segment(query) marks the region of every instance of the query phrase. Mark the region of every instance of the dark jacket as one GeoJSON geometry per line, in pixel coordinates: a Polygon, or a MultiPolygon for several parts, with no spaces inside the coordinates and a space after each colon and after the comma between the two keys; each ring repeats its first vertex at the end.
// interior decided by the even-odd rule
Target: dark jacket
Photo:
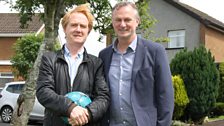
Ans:
{"type": "MultiPolygon", "coordinates": [[[[157,43],[152,42],[138,37],[137,44],[132,72],[131,87],[131,105],[133,108],[134,113],[138,126],[171,126],[172,117],[174,106],[174,92],[172,84],[171,75],[169,64],[164,47],[157,43]]],[[[108,47],[100,52],[99,57],[103,59],[105,70],[106,79],[108,82],[108,75],[112,57],[113,51],[112,46],[108,47]]],[[[108,126],[109,118],[109,110],[108,113],[105,117],[103,122],[103,126],[108,126]]]]}
{"type": "Polygon", "coordinates": [[[83,60],[78,69],[78,71],[73,84],[73,87],[71,87],[70,82],[71,81],[69,76],[68,67],[67,63],[64,57],[64,49],[57,52],[48,52],[43,55],[41,63],[39,70],[39,76],[37,82],[37,87],[36,94],[39,101],[45,108],[44,126],[66,126],[60,117],[65,116],[69,117],[71,111],[75,104],[69,99],[64,97],[65,94],[72,91],[80,91],[86,94],[91,98],[92,102],[87,108],[90,114],[90,121],[88,125],[98,125],[100,120],[107,109],[109,105],[110,96],[109,95],[109,89],[105,81],[103,70],[103,65],[101,59],[89,54],[88,55],[85,49],[83,60]]]}

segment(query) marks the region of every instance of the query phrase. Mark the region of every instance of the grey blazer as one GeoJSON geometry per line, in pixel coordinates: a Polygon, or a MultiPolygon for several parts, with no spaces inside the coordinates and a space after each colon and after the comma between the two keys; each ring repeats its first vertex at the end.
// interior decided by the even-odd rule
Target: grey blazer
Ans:
{"type": "MultiPolygon", "coordinates": [[[[172,84],[171,75],[169,64],[167,59],[166,52],[163,46],[157,43],[146,40],[138,37],[136,50],[135,59],[132,72],[131,93],[131,98],[133,110],[135,115],[138,126],[170,126],[172,121],[172,117],[174,106],[174,93],[172,84]]],[[[106,48],[99,53],[99,57],[103,60],[104,64],[105,76],[109,85],[108,78],[108,74],[111,62],[113,52],[112,45],[106,48]]],[[[109,125],[109,110],[102,121],[102,126],[106,126],[109,125]]]]}

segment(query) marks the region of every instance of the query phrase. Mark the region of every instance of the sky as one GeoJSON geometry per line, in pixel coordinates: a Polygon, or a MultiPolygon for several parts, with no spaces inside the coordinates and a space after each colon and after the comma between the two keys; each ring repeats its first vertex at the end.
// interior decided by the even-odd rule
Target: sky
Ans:
{"type": "Polygon", "coordinates": [[[182,2],[195,8],[209,15],[214,18],[219,20],[220,21],[224,23],[224,0],[180,0],[180,2],[182,2]]]}
{"type": "MultiPolygon", "coordinates": [[[[224,23],[224,0],[179,0],[179,1],[189,5],[209,15],[214,18],[219,20],[220,21],[224,23]]],[[[0,13],[5,13],[10,11],[9,6],[10,5],[5,4],[0,0],[0,13]]],[[[113,1],[115,0],[110,0],[113,1]]],[[[15,12],[14,10],[13,12],[15,12]]]]}

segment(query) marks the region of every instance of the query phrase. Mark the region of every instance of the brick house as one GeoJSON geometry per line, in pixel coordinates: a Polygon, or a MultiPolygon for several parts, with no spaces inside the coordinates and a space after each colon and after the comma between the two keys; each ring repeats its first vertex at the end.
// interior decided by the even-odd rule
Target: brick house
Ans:
{"type": "Polygon", "coordinates": [[[14,78],[11,67],[10,58],[14,53],[14,51],[12,48],[13,44],[15,43],[17,39],[29,33],[36,33],[40,32],[43,28],[43,23],[40,21],[38,16],[34,16],[31,22],[27,23],[29,24],[28,28],[24,29],[20,28],[19,15],[18,13],[0,13],[0,56],[0,88],[6,82],[13,81],[14,79],[14,78]]]}
{"type": "Polygon", "coordinates": [[[154,16],[158,21],[152,30],[155,32],[152,36],[157,38],[162,37],[170,37],[170,42],[163,44],[166,48],[170,62],[175,55],[175,54],[186,47],[188,50],[192,50],[198,46],[203,45],[210,50],[215,59],[216,63],[224,62],[224,23],[219,21],[208,15],[194,8],[182,3],[177,0],[150,0],[150,14],[154,16]]]}

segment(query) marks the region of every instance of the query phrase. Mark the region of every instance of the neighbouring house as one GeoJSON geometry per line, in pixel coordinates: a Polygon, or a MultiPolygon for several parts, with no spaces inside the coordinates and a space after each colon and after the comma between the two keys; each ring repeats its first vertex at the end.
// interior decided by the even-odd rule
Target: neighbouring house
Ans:
{"type": "Polygon", "coordinates": [[[19,14],[17,13],[0,13],[0,56],[0,87],[3,86],[3,85],[5,82],[14,81],[14,76],[12,72],[10,58],[14,53],[14,51],[12,47],[14,43],[15,43],[17,39],[29,33],[36,33],[40,32],[43,28],[43,23],[40,21],[38,16],[37,15],[33,17],[32,21],[27,24],[29,24],[27,28],[23,29],[20,27],[19,14]]]}
{"type": "MultiPolygon", "coordinates": [[[[20,18],[18,13],[0,13],[0,64],[0,87],[1,87],[7,82],[13,81],[19,79],[14,77],[12,70],[12,65],[10,61],[10,57],[14,54],[14,51],[12,47],[14,43],[15,43],[17,39],[29,33],[33,33],[38,34],[41,32],[44,32],[44,25],[42,21],[40,21],[38,15],[34,16],[32,21],[28,23],[28,28],[24,29],[20,28],[20,21],[19,23],[20,18]]],[[[93,30],[92,30],[89,35],[85,43],[85,47],[87,50],[87,52],[96,56],[98,55],[99,51],[106,47],[106,43],[105,36],[99,43],[98,39],[101,35],[99,33],[93,30]]],[[[59,25],[59,29],[58,32],[59,34],[58,39],[62,46],[65,42],[65,36],[61,25],[59,25]]]]}
{"type": "MultiPolygon", "coordinates": [[[[219,21],[208,15],[194,8],[182,3],[177,0],[150,0],[150,14],[154,16],[158,21],[152,29],[155,32],[152,36],[157,38],[162,37],[168,37],[171,41],[167,43],[161,43],[165,46],[170,61],[174,57],[176,53],[185,48],[192,51],[195,47],[199,47],[201,45],[205,46],[206,48],[210,50],[215,59],[216,63],[224,62],[224,23],[219,21]]],[[[219,12],[222,13],[224,12],[219,12]]]]}

